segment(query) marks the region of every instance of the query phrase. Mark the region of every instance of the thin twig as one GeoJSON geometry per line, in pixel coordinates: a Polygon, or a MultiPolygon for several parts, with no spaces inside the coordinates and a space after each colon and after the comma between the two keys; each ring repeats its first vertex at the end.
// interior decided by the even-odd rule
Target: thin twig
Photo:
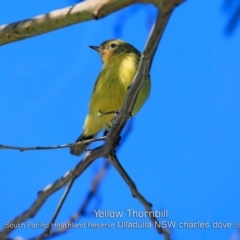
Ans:
{"type": "Polygon", "coordinates": [[[53,216],[49,224],[48,225],[48,226],[44,231],[36,240],[40,240],[44,239],[45,236],[49,236],[52,228],[53,223],[54,224],[57,217],[70,191],[75,180],[73,177],[71,177],[65,192],[64,193],[61,199],[53,216]]]}
{"type": "MultiPolygon", "coordinates": [[[[78,211],[71,216],[68,221],[66,221],[63,225],[62,223],[63,228],[54,229],[49,235],[44,237],[42,239],[46,240],[57,236],[65,233],[71,228],[72,224],[77,222],[85,213],[88,206],[93,198],[97,193],[102,180],[105,175],[106,175],[107,171],[111,165],[109,161],[105,160],[103,165],[102,167],[94,177],[91,183],[91,186],[89,191],[86,196],[86,197],[78,211]]],[[[40,236],[37,236],[26,239],[25,239],[21,237],[21,240],[36,240],[40,236]]],[[[17,238],[8,238],[8,240],[17,240],[17,238]]]]}
{"type": "MultiPolygon", "coordinates": [[[[44,237],[43,239],[48,239],[59,235],[67,232],[72,224],[79,220],[85,213],[88,206],[95,195],[96,195],[99,188],[101,182],[106,173],[110,166],[110,165],[109,161],[105,161],[103,166],[98,172],[93,179],[91,184],[90,191],[88,192],[86,197],[78,211],[71,216],[68,221],[64,222],[66,223],[61,225],[65,227],[55,230],[53,230],[49,235],[44,237]]],[[[29,239],[27,240],[36,240],[37,237],[33,237],[29,239]]]]}
{"type": "Polygon", "coordinates": [[[86,140],[80,142],[65,144],[53,146],[45,146],[27,147],[22,147],[12,146],[4,145],[0,144],[0,150],[5,149],[14,150],[18,150],[22,152],[24,151],[37,150],[51,150],[55,149],[68,148],[77,145],[83,145],[98,141],[101,141],[106,139],[106,136],[104,136],[99,138],[86,140]]]}
{"type": "MultiPolygon", "coordinates": [[[[31,206],[25,211],[21,214],[16,217],[12,220],[10,222],[13,226],[17,226],[18,223],[21,223],[30,218],[33,218],[48,198],[50,196],[55,192],[63,187],[67,184],[68,184],[70,180],[72,177],[75,179],[79,176],[98,158],[102,156],[102,147],[98,147],[94,149],[94,150],[90,152],[88,151],[83,159],[70,171],[65,174],[65,175],[46,187],[41,191],[39,191],[37,198],[31,206]]],[[[0,240],[5,239],[8,234],[13,231],[15,227],[13,228],[5,228],[0,231],[0,240]]]]}
{"type": "Polygon", "coordinates": [[[152,210],[152,204],[146,200],[142,194],[138,191],[136,186],[132,179],[131,178],[122,166],[119,161],[115,153],[115,152],[111,154],[110,154],[108,158],[118,172],[129,187],[133,197],[139,200],[139,202],[143,205],[146,210],[147,213],[149,213],[148,215],[153,224],[159,233],[164,235],[165,240],[170,240],[170,235],[169,231],[161,227],[161,226],[154,214],[151,214],[152,210]]]}

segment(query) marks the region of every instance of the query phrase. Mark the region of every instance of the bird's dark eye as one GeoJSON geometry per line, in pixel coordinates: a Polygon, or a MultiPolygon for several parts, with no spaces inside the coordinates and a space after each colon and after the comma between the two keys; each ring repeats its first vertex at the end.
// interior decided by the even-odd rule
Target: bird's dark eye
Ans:
{"type": "Polygon", "coordinates": [[[117,47],[116,46],[116,44],[112,43],[111,46],[113,48],[117,47]]]}

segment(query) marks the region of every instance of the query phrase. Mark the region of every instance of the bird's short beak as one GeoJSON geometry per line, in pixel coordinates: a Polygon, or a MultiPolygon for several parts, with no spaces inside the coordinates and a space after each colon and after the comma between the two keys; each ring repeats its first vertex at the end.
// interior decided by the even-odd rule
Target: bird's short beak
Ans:
{"type": "Polygon", "coordinates": [[[102,49],[98,46],[88,46],[98,52],[102,51],[100,50],[102,49]]]}

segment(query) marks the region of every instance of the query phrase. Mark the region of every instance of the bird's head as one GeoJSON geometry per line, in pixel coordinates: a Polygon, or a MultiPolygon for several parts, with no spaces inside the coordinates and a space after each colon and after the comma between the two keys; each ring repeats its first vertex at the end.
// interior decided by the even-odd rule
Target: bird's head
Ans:
{"type": "Polygon", "coordinates": [[[127,55],[135,55],[139,57],[140,55],[140,53],[135,47],[128,43],[118,39],[113,39],[115,40],[109,40],[105,41],[99,46],[88,46],[91,48],[97,51],[101,56],[102,60],[104,64],[107,64],[115,60],[116,59],[120,60],[127,55]]]}

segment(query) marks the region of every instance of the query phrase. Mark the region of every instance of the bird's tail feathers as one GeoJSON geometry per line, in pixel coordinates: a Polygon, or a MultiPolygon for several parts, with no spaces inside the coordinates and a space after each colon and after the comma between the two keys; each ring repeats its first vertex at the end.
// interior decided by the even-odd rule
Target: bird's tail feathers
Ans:
{"type": "MultiPolygon", "coordinates": [[[[80,144],[82,145],[77,145],[73,146],[70,148],[70,152],[72,155],[76,155],[77,156],[81,155],[89,144],[80,144]]],[[[85,134],[83,133],[78,137],[79,138],[75,141],[78,142],[91,139],[94,138],[95,135],[87,136],[83,135],[85,134]]]]}

